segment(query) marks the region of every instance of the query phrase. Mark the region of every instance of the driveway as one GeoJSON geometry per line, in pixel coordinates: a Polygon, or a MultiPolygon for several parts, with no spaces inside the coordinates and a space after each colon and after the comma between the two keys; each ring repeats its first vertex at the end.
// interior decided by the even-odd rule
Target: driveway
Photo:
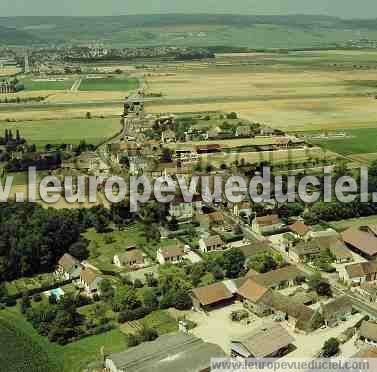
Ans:
{"type": "Polygon", "coordinates": [[[260,318],[250,313],[250,322],[248,325],[245,321],[237,322],[231,321],[230,316],[232,311],[244,309],[242,303],[239,302],[223,308],[214,310],[208,313],[200,312],[190,312],[187,316],[187,318],[197,323],[197,326],[190,332],[207,342],[213,343],[218,345],[223,349],[225,353],[229,355],[230,351],[230,341],[235,337],[243,336],[249,333],[254,328],[258,326],[269,318],[260,318]]]}

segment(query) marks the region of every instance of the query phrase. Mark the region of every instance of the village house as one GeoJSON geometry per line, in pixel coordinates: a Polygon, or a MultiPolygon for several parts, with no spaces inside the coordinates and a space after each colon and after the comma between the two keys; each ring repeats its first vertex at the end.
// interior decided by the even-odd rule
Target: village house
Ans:
{"type": "Polygon", "coordinates": [[[164,143],[168,143],[175,142],[176,140],[176,135],[174,131],[170,129],[167,129],[163,131],[161,135],[161,142],[164,143]]]}
{"type": "Polygon", "coordinates": [[[252,230],[256,233],[260,235],[268,234],[272,234],[277,232],[281,230],[284,226],[278,215],[274,214],[275,215],[269,215],[261,217],[257,217],[253,219],[252,224],[252,230]]]}
{"type": "Polygon", "coordinates": [[[344,270],[339,273],[342,280],[347,284],[353,286],[359,286],[366,282],[373,282],[377,281],[377,262],[371,261],[373,262],[364,262],[352,264],[345,266],[344,270]]]}
{"type": "Polygon", "coordinates": [[[244,306],[252,312],[259,316],[263,316],[267,315],[271,313],[270,307],[261,300],[265,297],[270,297],[272,293],[272,290],[262,286],[250,279],[246,279],[243,283],[238,290],[238,294],[244,306]]]}
{"type": "Polygon", "coordinates": [[[289,231],[293,234],[295,238],[300,239],[305,239],[305,238],[311,230],[311,227],[302,222],[298,221],[293,224],[288,226],[289,231]]]}
{"type": "Polygon", "coordinates": [[[336,326],[339,322],[347,319],[352,313],[353,308],[352,304],[350,300],[347,296],[341,296],[325,304],[321,304],[321,313],[324,320],[326,326],[332,327],[336,326]]]}
{"type": "Polygon", "coordinates": [[[362,284],[358,287],[354,287],[354,291],[358,293],[364,300],[365,301],[372,302],[372,303],[377,301],[377,283],[367,283],[367,282],[362,284]]]}
{"type": "Polygon", "coordinates": [[[216,226],[218,227],[224,225],[225,221],[225,217],[223,213],[219,211],[215,211],[217,212],[212,212],[208,214],[209,221],[211,226],[216,226]]]}
{"type": "Polygon", "coordinates": [[[248,277],[263,287],[274,289],[281,289],[295,286],[300,284],[306,280],[306,274],[293,265],[289,265],[279,269],[271,271],[266,273],[253,275],[248,277]]]}
{"type": "Polygon", "coordinates": [[[194,309],[198,311],[204,310],[205,311],[209,311],[213,309],[229,305],[234,301],[234,295],[228,288],[224,283],[220,282],[206,286],[193,289],[191,292],[191,296],[193,304],[194,309]]]}
{"type": "Polygon", "coordinates": [[[175,159],[178,161],[176,162],[186,163],[197,162],[200,156],[195,152],[194,152],[190,149],[176,149],[175,154],[175,159]]]}
{"type": "Polygon", "coordinates": [[[157,252],[157,260],[161,265],[166,264],[177,264],[182,262],[184,258],[185,254],[183,247],[179,244],[171,246],[159,248],[157,252]]]}
{"type": "Polygon", "coordinates": [[[377,225],[365,225],[367,226],[353,227],[349,228],[341,234],[344,241],[353,251],[369,260],[374,260],[377,256],[377,225]]]}
{"type": "Polygon", "coordinates": [[[197,154],[207,154],[219,152],[221,151],[221,145],[217,144],[204,144],[202,145],[198,145],[195,147],[197,154]]]}
{"type": "Polygon", "coordinates": [[[295,339],[278,323],[272,322],[266,322],[250,332],[250,333],[243,337],[232,339],[231,344],[231,358],[273,358],[280,357],[288,353],[295,339]]]}
{"type": "Polygon", "coordinates": [[[54,273],[56,277],[61,278],[65,280],[70,280],[79,278],[82,267],[79,260],[67,253],[66,252],[59,260],[56,269],[54,273]]]}
{"type": "Polygon", "coordinates": [[[285,320],[298,332],[309,332],[320,326],[320,324],[316,324],[315,319],[317,313],[313,309],[298,302],[292,297],[283,295],[277,291],[272,291],[270,296],[266,296],[262,298],[262,302],[270,309],[270,313],[274,314],[274,319],[282,321],[285,320]]]}
{"type": "Polygon", "coordinates": [[[244,201],[240,203],[235,203],[233,206],[233,213],[236,217],[249,218],[253,215],[253,211],[252,208],[251,203],[247,201],[244,201]]]}
{"type": "Polygon", "coordinates": [[[129,165],[129,172],[131,176],[135,176],[143,174],[148,164],[147,160],[142,156],[140,155],[133,155],[128,157],[129,165]]]}
{"type": "Polygon", "coordinates": [[[338,264],[342,264],[350,262],[352,262],[354,259],[353,255],[349,248],[347,247],[341,239],[333,238],[329,237],[327,240],[329,245],[328,244],[328,249],[334,258],[336,263],[338,264]]]}
{"type": "Polygon", "coordinates": [[[202,253],[206,253],[214,251],[220,251],[224,249],[225,248],[225,244],[219,235],[211,235],[207,238],[203,238],[199,240],[199,248],[202,253]]]}
{"type": "Polygon", "coordinates": [[[126,252],[122,254],[118,254],[114,255],[113,261],[116,266],[120,268],[128,268],[132,270],[136,270],[144,267],[145,265],[145,258],[142,251],[139,249],[131,249],[126,251],[126,252]]]}
{"type": "Polygon", "coordinates": [[[276,320],[286,320],[293,326],[296,331],[303,332],[309,332],[321,325],[315,322],[316,312],[309,307],[295,300],[295,297],[286,296],[255,281],[253,276],[243,279],[239,284],[238,295],[244,306],[252,312],[261,317],[273,314],[276,320]]]}
{"type": "Polygon", "coordinates": [[[327,235],[319,236],[315,238],[310,238],[309,240],[301,241],[297,244],[289,249],[289,256],[296,262],[308,262],[313,260],[319,257],[321,253],[328,252],[334,257],[336,263],[345,263],[353,261],[353,256],[351,251],[347,247],[341,239],[339,235],[330,234],[332,235],[327,235]]]}
{"type": "Polygon", "coordinates": [[[207,132],[207,139],[209,140],[213,139],[217,139],[220,135],[222,132],[221,128],[217,126],[217,127],[209,129],[207,132]]]}
{"type": "Polygon", "coordinates": [[[100,291],[99,286],[100,282],[103,280],[99,273],[93,269],[89,267],[83,267],[80,274],[79,283],[78,283],[80,287],[84,290],[85,294],[89,297],[93,297],[95,295],[100,295],[100,291]]]}
{"type": "Polygon", "coordinates": [[[235,134],[236,137],[246,137],[244,138],[250,137],[253,133],[253,132],[250,126],[246,126],[244,125],[242,126],[237,126],[235,134]]]}
{"type": "Polygon", "coordinates": [[[153,341],[143,343],[135,347],[130,348],[122,352],[106,355],[105,362],[106,371],[113,372],[143,371],[164,372],[178,372],[182,371],[189,372],[209,372],[211,365],[211,358],[224,358],[226,356],[222,349],[217,345],[205,342],[201,339],[189,334],[180,332],[162,335],[153,341]]]}
{"type": "Polygon", "coordinates": [[[176,195],[174,199],[170,202],[169,207],[169,216],[174,217],[178,220],[178,223],[190,222],[195,214],[196,213],[201,213],[202,205],[202,201],[200,195],[193,195],[192,200],[187,202],[184,199],[182,195],[176,195]]]}
{"type": "Polygon", "coordinates": [[[358,337],[359,335],[359,340],[362,341],[367,344],[373,346],[377,346],[377,323],[375,323],[371,321],[363,321],[360,327],[358,337]]]}

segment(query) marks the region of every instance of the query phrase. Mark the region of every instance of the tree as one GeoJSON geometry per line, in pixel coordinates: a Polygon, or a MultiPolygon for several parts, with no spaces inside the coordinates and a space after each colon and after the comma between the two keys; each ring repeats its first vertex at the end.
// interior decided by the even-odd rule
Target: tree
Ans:
{"type": "Polygon", "coordinates": [[[322,348],[322,356],[325,358],[329,358],[338,354],[339,350],[340,350],[339,345],[339,341],[335,338],[331,338],[325,342],[322,348]]]}
{"type": "Polygon", "coordinates": [[[20,308],[21,313],[25,314],[28,308],[30,308],[31,304],[31,302],[29,296],[27,294],[23,294],[22,299],[21,297],[20,308]]]}
{"type": "Polygon", "coordinates": [[[142,293],[143,305],[152,311],[157,309],[159,305],[158,296],[156,289],[149,288],[145,288],[142,293]]]}
{"type": "Polygon", "coordinates": [[[232,112],[226,115],[227,119],[234,120],[238,118],[238,116],[236,112],[232,112]]]}
{"type": "Polygon", "coordinates": [[[141,339],[145,342],[152,341],[158,338],[158,333],[155,329],[143,327],[140,333],[140,335],[141,339]]]}
{"type": "Polygon", "coordinates": [[[141,302],[138,297],[137,292],[133,287],[126,285],[117,290],[116,297],[116,302],[120,303],[122,307],[123,310],[134,310],[137,308],[141,307],[141,302]]]}
{"type": "Polygon", "coordinates": [[[165,162],[172,162],[172,151],[168,148],[163,148],[162,151],[162,160],[165,162]]]}
{"type": "Polygon", "coordinates": [[[158,281],[155,277],[153,273],[146,273],[144,274],[146,282],[146,283],[148,287],[157,287],[158,283],[158,281]]]}
{"type": "Polygon", "coordinates": [[[332,291],[331,286],[325,279],[324,280],[318,272],[310,277],[308,282],[309,288],[316,291],[318,295],[332,297],[332,291]]]}
{"type": "Polygon", "coordinates": [[[86,112],[86,119],[91,119],[92,115],[91,117],[91,112],[86,112]]]}
{"type": "Polygon", "coordinates": [[[179,290],[175,295],[174,307],[179,310],[187,310],[191,309],[192,305],[192,300],[187,291],[185,290],[179,290]]]}
{"type": "Polygon", "coordinates": [[[99,286],[101,295],[101,298],[105,300],[106,302],[110,302],[114,297],[115,293],[114,289],[111,283],[108,279],[104,279],[100,282],[99,286]]]}
{"type": "Polygon", "coordinates": [[[127,337],[127,345],[129,348],[134,347],[140,344],[141,340],[139,339],[141,338],[136,335],[132,334],[128,334],[127,337]]]}
{"type": "Polygon", "coordinates": [[[80,240],[80,241],[73,243],[69,248],[68,252],[73,256],[76,258],[81,261],[87,258],[88,258],[89,254],[88,245],[88,241],[84,240],[80,240]]]}
{"type": "Polygon", "coordinates": [[[245,257],[243,253],[240,249],[236,248],[233,248],[233,249],[226,251],[223,256],[223,267],[226,273],[226,276],[230,278],[234,278],[238,277],[243,270],[244,268],[245,261],[245,257]]]}
{"type": "Polygon", "coordinates": [[[174,216],[173,216],[168,223],[168,226],[169,230],[173,231],[177,231],[179,227],[177,218],[174,216]]]}
{"type": "Polygon", "coordinates": [[[272,254],[266,253],[261,253],[250,258],[248,266],[252,269],[260,273],[266,273],[270,271],[274,270],[278,268],[278,264],[275,260],[272,254]]]}

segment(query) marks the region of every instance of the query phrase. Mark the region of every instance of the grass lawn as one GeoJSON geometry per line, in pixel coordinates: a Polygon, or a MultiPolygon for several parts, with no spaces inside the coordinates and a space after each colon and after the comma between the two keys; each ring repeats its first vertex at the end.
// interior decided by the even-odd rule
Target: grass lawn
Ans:
{"type": "Polygon", "coordinates": [[[6,283],[6,288],[10,295],[16,295],[17,293],[38,288],[52,284],[55,280],[53,274],[47,273],[45,274],[41,274],[34,277],[26,278],[21,278],[8,283],[6,283]]]}
{"type": "Polygon", "coordinates": [[[360,217],[352,219],[343,220],[332,222],[329,225],[333,228],[338,231],[343,231],[349,228],[350,227],[355,227],[372,224],[377,225],[377,215],[371,215],[373,216],[364,217],[360,217]]]}
{"type": "Polygon", "coordinates": [[[108,77],[92,78],[93,79],[88,78],[83,80],[80,86],[80,91],[129,91],[137,89],[139,85],[139,82],[137,78],[129,78],[110,76],[106,76],[108,77]]]}
{"type": "Polygon", "coordinates": [[[126,337],[117,329],[98,335],[88,337],[81,340],[64,346],[60,346],[49,342],[47,338],[40,336],[15,308],[0,311],[0,359],[2,362],[0,369],[8,372],[12,371],[23,372],[80,372],[91,362],[101,360],[100,350],[103,347],[106,354],[125,350],[127,348],[126,337]]]}
{"type": "Polygon", "coordinates": [[[56,120],[43,120],[19,122],[10,123],[6,122],[0,122],[0,133],[6,129],[10,129],[15,133],[18,128],[22,136],[31,144],[35,144],[40,148],[47,144],[78,144],[82,139],[88,143],[97,144],[105,139],[110,137],[120,130],[120,123],[118,118],[96,119],[78,119],[56,120]]]}
{"type": "Polygon", "coordinates": [[[144,318],[137,321],[129,322],[125,323],[120,326],[121,331],[125,334],[134,334],[140,331],[143,327],[148,328],[152,328],[156,330],[160,335],[164,334],[178,331],[178,324],[176,320],[169,314],[167,310],[156,310],[144,318]]]}
{"type": "Polygon", "coordinates": [[[140,321],[147,328],[152,328],[157,330],[160,335],[162,334],[174,332],[178,331],[178,325],[176,320],[170,316],[170,314],[165,310],[156,310],[140,321]]]}
{"type": "Polygon", "coordinates": [[[345,138],[333,139],[325,140],[314,140],[313,142],[325,148],[330,150],[344,155],[357,154],[366,154],[373,153],[377,152],[377,144],[375,140],[377,133],[377,128],[365,128],[361,129],[348,129],[345,131],[348,136],[345,138]]]}
{"type": "Polygon", "coordinates": [[[71,78],[57,78],[51,77],[49,78],[39,78],[21,79],[21,81],[25,87],[25,91],[47,91],[52,90],[50,91],[63,90],[69,90],[72,86],[75,80],[71,78]]]}
{"type": "Polygon", "coordinates": [[[145,235],[145,226],[141,223],[136,223],[121,231],[115,230],[109,233],[99,234],[94,229],[90,229],[82,235],[91,242],[89,246],[90,252],[89,261],[94,265],[100,269],[114,271],[118,268],[112,263],[114,255],[125,253],[127,246],[134,245],[143,250],[150,258],[155,259],[157,250],[159,246],[164,245],[174,244],[175,240],[164,240],[160,243],[152,242],[147,242],[145,235]]]}

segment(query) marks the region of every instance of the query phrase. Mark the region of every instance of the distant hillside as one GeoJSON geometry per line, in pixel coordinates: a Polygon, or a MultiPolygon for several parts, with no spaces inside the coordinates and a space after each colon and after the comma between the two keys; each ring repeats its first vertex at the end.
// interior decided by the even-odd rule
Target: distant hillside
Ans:
{"type": "MultiPolygon", "coordinates": [[[[326,47],[351,40],[368,39],[377,40],[377,22],[373,20],[345,20],[334,17],[300,15],[278,16],[222,15],[198,14],[169,14],[165,15],[144,15],[101,17],[28,17],[0,18],[0,24],[11,29],[13,34],[6,41],[9,45],[13,41],[21,42],[32,38],[37,41],[43,40],[47,43],[90,43],[101,42],[108,46],[120,47],[155,46],[165,45],[176,46],[230,46],[247,47],[256,49],[285,48],[306,48],[326,47]]],[[[24,41],[25,45],[30,41],[24,41]]]]}
{"type": "Polygon", "coordinates": [[[40,41],[38,37],[27,32],[13,28],[0,26],[0,45],[22,45],[39,43],[40,41]]]}

